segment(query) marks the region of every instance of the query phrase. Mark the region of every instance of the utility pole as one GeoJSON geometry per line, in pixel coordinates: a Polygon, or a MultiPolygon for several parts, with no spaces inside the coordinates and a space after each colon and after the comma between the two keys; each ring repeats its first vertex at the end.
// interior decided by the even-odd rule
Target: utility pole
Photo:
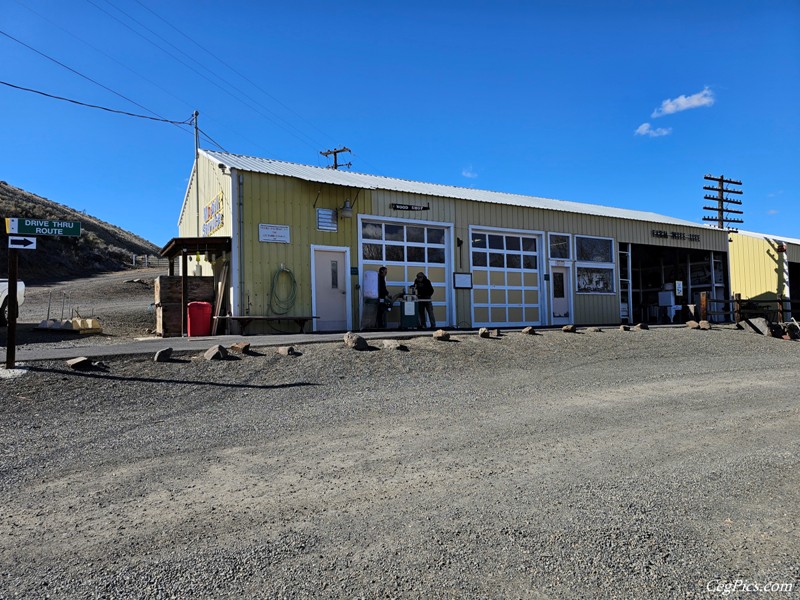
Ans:
{"type": "Polygon", "coordinates": [[[336,170],[341,166],[349,168],[353,165],[351,162],[340,164],[338,162],[338,154],[342,152],[346,152],[350,153],[352,151],[348,148],[343,146],[343,147],[338,149],[328,150],[320,152],[320,154],[326,157],[330,156],[332,154],[334,158],[334,164],[331,166],[326,167],[328,168],[336,170]]]}
{"type": "Polygon", "coordinates": [[[199,113],[196,109],[193,114],[193,119],[195,139],[195,164],[194,168],[195,182],[195,193],[197,216],[197,236],[199,239],[201,230],[200,226],[201,218],[199,186],[199,128],[198,121],[199,113]]]}
{"type": "MultiPolygon", "coordinates": [[[[703,209],[716,213],[716,216],[703,216],[702,220],[716,222],[719,229],[725,229],[727,224],[732,223],[743,223],[743,219],[728,217],[727,214],[743,214],[742,210],[733,209],[726,206],[729,204],[738,205],[742,205],[742,201],[726,197],[725,194],[736,194],[741,195],[743,191],[725,186],[725,184],[741,186],[742,182],[737,180],[727,179],[722,175],[718,177],[710,175],[705,175],[704,179],[710,181],[716,182],[717,186],[704,186],[703,189],[717,193],[714,195],[705,194],[704,198],[708,200],[716,201],[717,206],[704,206],[703,209]]],[[[728,229],[735,232],[739,230],[728,226],[728,229]]]]}

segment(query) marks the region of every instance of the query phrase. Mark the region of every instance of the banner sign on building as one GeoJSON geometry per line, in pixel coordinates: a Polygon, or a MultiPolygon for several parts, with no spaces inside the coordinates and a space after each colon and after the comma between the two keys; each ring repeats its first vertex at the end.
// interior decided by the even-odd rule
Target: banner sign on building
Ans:
{"type": "Polygon", "coordinates": [[[220,193],[209,203],[203,209],[203,218],[202,237],[207,237],[222,229],[224,225],[224,206],[222,193],[220,193]]]}

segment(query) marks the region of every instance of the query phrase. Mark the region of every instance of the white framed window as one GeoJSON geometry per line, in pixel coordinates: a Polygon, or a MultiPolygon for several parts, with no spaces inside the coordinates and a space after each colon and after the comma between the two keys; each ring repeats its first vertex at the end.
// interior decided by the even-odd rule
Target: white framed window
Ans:
{"type": "Polygon", "coordinates": [[[446,262],[445,228],[440,226],[421,225],[400,223],[383,223],[363,221],[361,226],[362,248],[362,258],[365,262],[408,264],[424,267],[428,265],[443,266],[446,262]]]}
{"type": "Polygon", "coordinates": [[[549,247],[549,255],[550,259],[563,260],[571,260],[571,236],[567,234],[551,233],[548,235],[549,247]]]}
{"type": "Polygon", "coordinates": [[[576,280],[576,292],[582,294],[616,294],[615,277],[615,259],[614,242],[612,238],[586,236],[576,236],[575,241],[576,280]]]}

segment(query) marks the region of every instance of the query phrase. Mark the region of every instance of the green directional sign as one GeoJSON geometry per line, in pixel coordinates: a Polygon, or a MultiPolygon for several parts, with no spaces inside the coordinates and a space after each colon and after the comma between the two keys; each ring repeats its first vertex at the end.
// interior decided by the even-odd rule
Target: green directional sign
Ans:
{"type": "Polygon", "coordinates": [[[6,228],[8,234],[76,237],[80,236],[81,230],[81,223],[74,221],[47,220],[24,218],[6,218],[6,228]]]}

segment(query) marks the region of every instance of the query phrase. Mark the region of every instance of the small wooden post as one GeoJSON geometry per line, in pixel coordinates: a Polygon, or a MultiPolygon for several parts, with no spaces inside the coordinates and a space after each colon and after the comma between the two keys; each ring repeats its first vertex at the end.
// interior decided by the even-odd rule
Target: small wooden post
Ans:
{"type": "Polygon", "coordinates": [[[785,322],[784,315],[784,298],[780,295],[777,300],[778,308],[778,322],[781,323],[785,322]]]}
{"type": "Polygon", "coordinates": [[[708,320],[708,292],[700,292],[700,301],[699,312],[700,320],[708,320]]]}
{"type": "Polygon", "coordinates": [[[6,369],[15,369],[16,336],[18,305],[18,251],[14,248],[8,248],[8,288],[7,307],[8,311],[7,332],[7,338],[6,369]]]}
{"type": "Polygon", "coordinates": [[[182,253],[181,262],[182,294],[181,312],[182,316],[182,336],[186,336],[188,333],[188,329],[187,325],[188,321],[188,249],[183,248],[182,253]]]}
{"type": "Polygon", "coordinates": [[[738,324],[741,320],[741,294],[737,292],[734,296],[734,322],[738,324]]]}

